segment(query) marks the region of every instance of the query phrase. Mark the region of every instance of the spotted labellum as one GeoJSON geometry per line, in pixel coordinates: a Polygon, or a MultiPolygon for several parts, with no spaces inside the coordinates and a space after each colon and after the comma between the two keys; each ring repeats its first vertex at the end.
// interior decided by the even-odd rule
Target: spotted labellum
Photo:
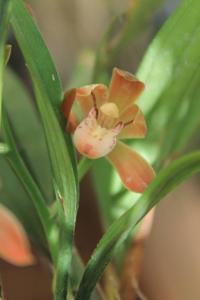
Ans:
{"type": "Polygon", "coordinates": [[[67,120],[67,128],[73,135],[74,145],[79,153],[91,159],[97,159],[105,156],[111,164],[116,168],[125,186],[132,191],[142,193],[155,176],[154,171],[147,161],[143,158],[135,151],[120,141],[124,139],[144,138],[147,132],[147,128],[144,116],[138,106],[134,103],[144,89],[144,84],[131,74],[118,68],[114,68],[109,88],[102,84],[93,84],[70,90],[65,95],[62,107],[63,112],[67,120]]]}

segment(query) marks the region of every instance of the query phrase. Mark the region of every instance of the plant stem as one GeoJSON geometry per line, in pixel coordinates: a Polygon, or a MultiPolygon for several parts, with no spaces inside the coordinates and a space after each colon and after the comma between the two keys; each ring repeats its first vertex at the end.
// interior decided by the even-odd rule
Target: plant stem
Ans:
{"type": "Polygon", "coordinates": [[[78,165],[78,176],[79,182],[82,180],[85,175],[92,165],[93,164],[93,160],[91,160],[85,157],[82,157],[78,165]]]}

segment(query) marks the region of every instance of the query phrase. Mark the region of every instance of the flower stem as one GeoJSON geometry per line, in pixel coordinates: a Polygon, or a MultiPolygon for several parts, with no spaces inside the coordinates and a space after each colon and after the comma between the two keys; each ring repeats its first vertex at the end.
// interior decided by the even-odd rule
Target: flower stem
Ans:
{"type": "Polygon", "coordinates": [[[78,165],[78,176],[79,182],[82,180],[85,175],[92,165],[93,164],[93,160],[91,160],[85,157],[82,157],[78,165]]]}

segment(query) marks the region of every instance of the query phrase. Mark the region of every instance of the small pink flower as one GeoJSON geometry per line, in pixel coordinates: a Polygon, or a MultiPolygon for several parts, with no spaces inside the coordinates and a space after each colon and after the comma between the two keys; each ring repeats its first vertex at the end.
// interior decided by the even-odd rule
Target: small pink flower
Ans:
{"type": "Polygon", "coordinates": [[[22,226],[14,215],[4,206],[0,204],[0,257],[10,263],[19,266],[24,266],[33,264],[35,260],[31,252],[31,247],[29,241],[25,232],[22,226]]]}
{"type": "Polygon", "coordinates": [[[79,153],[91,159],[96,159],[105,156],[112,165],[117,169],[122,181],[127,188],[138,193],[142,193],[151,181],[155,175],[154,171],[150,165],[136,152],[120,141],[123,139],[142,138],[146,136],[147,129],[144,117],[140,109],[134,102],[139,96],[144,88],[144,84],[131,74],[118,68],[114,68],[109,88],[102,84],[94,84],[71,90],[65,96],[62,108],[64,114],[68,121],[67,126],[69,131],[73,132],[73,138],[74,144],[79,153]],[[74,102],[75,111],[70,110],[74,102]]]}

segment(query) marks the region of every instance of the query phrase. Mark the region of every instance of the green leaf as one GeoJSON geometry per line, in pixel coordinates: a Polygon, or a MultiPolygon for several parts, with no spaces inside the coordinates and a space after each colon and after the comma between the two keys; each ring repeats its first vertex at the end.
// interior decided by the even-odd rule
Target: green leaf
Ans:
{"type": "Polygon", "coordinates": [[[5,55],[4,53],[5,57],[5,64],[6,66],[9,61],[11,55],[12,47],[11,45],[7,44],[5,47],[5,55]]]}
{"type": "MultiPolygon", "coordinates": [[[[109,164],[107,160],[103,159],[98,159],[100,160],[94,161],[92,167],[92,171],[93,181],[95,185],[95,189],[98,199],[99,204],[101,211],[101,215],[104,227],[106,228],[113,222],[115,218],[115,214],[113,213],[113,209],[116,205],[117,203],[113,198],[112,190],[113,186],[113,180],[114,172],[113,167],[109,164]],[[103,178],[103,180],[100,179],[103,178]]],[[[120,186],[121,188],[121,183],[120,186]]]]}
{"type": "Polygon", "coordinates": [[[5,74],[4,93],[3,91],[4,103],[15,138],[17,142],[20,154],[30,171],[45,198],[46,202],[50,203],[54,200],[52,182],[50,164],[47,148],[45,141],[45,136],[41,121],[33,101],[27,91],[25,87],[14,72],[7,68],[5,74]]]}
{"type": "Polygon", "coordinates": [[[90,168],[92,165],[93,161],[85,157],[82,157],[82,158],[79,163],[78,166],[78,176],[80,182],[84,176],[90,168]]]}
{"type": "Polygon", "coordinates": [[[53,64],[52,60],[39,32],[21,0],[12,0],[13,10],[11,18],[11,23],[15,33],[16,38],[19,44],[26,61],[27,66],[30,72],[34,86],[37,103],[42,119],[45,131],[50,158],[52,167],[53,175],[54,188],[57,200],[63,205],[64,211],[60,216],[60,242],[58,246],[59,252],[57,265],[55,299],[65,299],[67,292],[67,282],[72,253],[73,235],[78,205],[77,199],[78,197],[76,175],[74,172],[72,161],[74,162],[74,158],[72,158],[73,148],[69,138],[66,140],[64,136],[64,131],[61,126],[63,125],[62,118],[60,112],[60,103],[62,99],[62,94],[60,84],[56,70],[53,64]]]}
{"type": "MultiPolygon", "coordinates": [[[[0,201],[9,208],[13,211],[23,224],[27,231],[32,241],[36,244],[37,240],[37,247],[45,250],[46,246],[44,241],[45,241],[44,233],[42,229],[41,224],[34,207],[28,200],[27,202],[28,197],[26,193],[21,186],[19,181],[9,166],[7,161],[5,155],[1,155],[0,160],[0,181],[1,185],[0,190],[0,201]]],[[[5,47],[7,31],[8,31],[8,22],[10,14],[11,6],[11,1],[5,0],[1,0],[0,3],[0,112],[1,110],[2,94],[3,86],[4,68],[7,62],[10,52],[10,46],[5,47]]],[[[1,154],[6,154],[9,152],[8,146],[1,143],[1,154]]],[[[16,92],[15,95],[16,98],[16,92]]]]}
{"type": "Polygon", "coordinates": [[[155,151],[154,158],[158,167],[162,165],[166,159],[173,155],[176,151],[180,151],[185,147],[194,131],[200,123],[199,115],[200,109],[200,98],[199,89],[200,73],[199,69],[200,61],[200,26],[199,22],[200,14],[200,2],[197,0],[190,0],[188,1],[183,1],[175,12],[164,25],[148,49],[138,73],[138,77],[145,82],[146,88],[139,102],[148,119],[149,134],[145,142],[147,145],[147,152],[151,152],[150,149],[154,148],[155,151]]]}
{"type": "MultiPolygon", "coordinates": [[[[50,176],[50,165],[43,129],[35,108],[25,88],[16,75],[12,71],[7,68],[4,78],[5,78],[3,94],[4,107],[6,108],[13,133],[16,141],[17,141],[19,153],[28,166],[29,170],[37,183],[39,183],[39,188],[42,192],[46,201],[53,200],[52,188],[52,184],[50,176]]],[[[34,242],[37,249],[38,247],[47,252],[47,241],[35,207],[21,183],[20,178],[15,174],[5,155],[0,161],[0,179],[3,183],[0,192],[0,197],[18,217],[22,222],[30,237],[34,242]]]]}
{"type": "Polygon", "coordinates": [[[1,143],[0,144],[0,154],[4,154],[9,152],[9,148],[7,144],[1,143]]]}
{"type": "MultiPolygon", "coordinates": [[[[165,2],[164,0],[143,0],[132,3],[126,13],[120,16],[116,17],[110,25],[107,31],[101,41],[97,52],[93,75],[93,81],[101,81],[108,83],[109,78],[111,75],[111,69],[115,63],[118,63],[117,58],[120,53],[125,49],[127,44],[133,42],[132,48],[137,48],[137,42],[139,37],[143,34],[144,30],[150,23],[161,4],[165,2]]],[[[137,195],[133,198],[133,194],[128,192],[123,188],[118,176],[111,166],[105,161],[101,160],[101,161],[94,162],[92,171],[95,186],[99,200],[99,204],[103,217],[105,227],[107,227],[127,209],[128,209],[133,202],[137,200],[137,195]],[[100,179],[103,173],[105,180],[100,182],[100,179]],[[106,167],[107,175],[104,171],[106,167]]],[[[141,147],[145,148],[145,144],[142,140],[141,147]]]]}
{"type": "Polygon", "coordinates": [[[103,271],[112,258],[115,250],[127,235],[148,212],[148,211],[176,187],[185,180],[200,171],[200,151],[185,156],[175,161],[165,169],[161,171],[137,202],[137,203],[121,216],[118,220],[114,222],[100,241],[91,258],[86,267],[80,286],[78,293],[75,299],[78,300],[84,299],[85,300],[89,299],[90,295],[103,271]]]}
{"type": "Polygon", "coordinates": [[[44,253],[48,254],[47,245],[45,236],[42,225],[39,218],[35,208],[33,204],[29,199],[28,195],[21,183],[21,182],[14,172],[4,154],[0,156],[0,202],[10,209],[17,217],[20,220],[27,232],[29,237],[32,241],[35,249],[43,252],[44,253]]]}
{"type": "MultiPolygon", "coordinates": [[[[164,163],[178,154],[187,146],[193,134],[200,124],[200,93],[199,89],[200,75],[199,67],[200,61],[200,26],[199,22],[200,14],[200,2],[197,0],[190,0],[188,1],[182,1],[181,4],[164,25],[156,36],[148,49],[137,74],[138,78],[145,82],[146,87],[144,92],[139,99],[138,103],[144,112],[148,127],[148,134],[146,139],[129,141],[129,145],[139,152],[150,162],[155,164],[157,170],[160,170],[164,163]]],[[[107,219],[107,224],[118,218],[130,205],[134,201],[138,199],[138,195],[133,195],[122,187],[117,173],[105,164],[95,163],[94,168],[94,174],[95,182],[100,200],[99,203],[105,207],[107,219]],[[104,167],[109,168],[111,185],[107,187],[107,194],[101,186],[102,183],[98,181],[98,175],[104,167]]]]}
{"type": "MultiPolygon", "coordinates": [[[[84,265],[76,249],[74,249],[73,254],[72,264],[72,268],[70,274],[70,280],[72,293],[75,295],[78,289],[79,284],[81,280],[84,270],[84,265]]],[[[99,285],[93,292],[90,299],[93,300],[102,300],[102,295],[103,293],[99,285]]]]}
{"type": "Polygon", "coordinates": [[[0,124],[1,122],[1,112],[2,100],[3,82],[3,78],[5,63],[6,58],[5,47],[7,32],[8,31],[9,17],[11,8],[11,4],[10,0],[0,0],[0,124]]]}
{"type": "Polygon", "coordinates": [[[20,180],[31,200],[35,208],[40,219],[41,224],[42,224],[46,239],[48,241],[50,252],[51,250],[52,257],[54,257],[54,250],[51,246],[51,235],[52,223],[50,219],[50,214],[46,205],[45,206],[45,201],[38,187],[34,181],[28,170],[25,165],[18,152],[13,136],[7,117],[6,113],[4,111],[2,121],[3,119],[3,131],[5,140],[10,149],[6,157],[9,163],[20,180]]]}

